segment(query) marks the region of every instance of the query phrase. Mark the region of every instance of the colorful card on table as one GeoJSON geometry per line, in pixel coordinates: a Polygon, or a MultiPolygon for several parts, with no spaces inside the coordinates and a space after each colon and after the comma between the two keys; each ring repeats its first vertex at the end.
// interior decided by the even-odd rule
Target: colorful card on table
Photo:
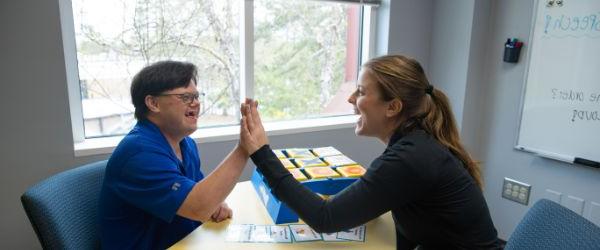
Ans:
{"type": "Polygon", "coordinates": [[[309,149],[303,148],[292,148],[286,150],[287,153],[290,158],[314,158],[315,156],[315,155],[311,153],[309,149]]]}
{"type": "Polygon", "coordinates": [[[333,178],[340,177],[339,173],[338,173],[329,167],[313,167],[309,168],[304,169],[307,174],[313,179],[325,178],[329,177],[333,178]]]}
{"type": "Polygon", "coordinates": [[[278,157],[276,158],[282,159],[287,158],[285,154],[284,154],[282,150],[278,149],[274,149],[276,150],[273,150],[274,154],[278,157]]]}
{"type": "Polygon", "coordinates": [[[328,163],[329,165],[334,166],[354,165],[357,164],[357,163],[346,156],[344,155],[335,155],[337,156],[332,156],[324,157],[324,161],[328,163]]]}
{"type": "Polygon", "coordinates": [[[362,166],[358,165],[347,165],[349,166],[345,166],[337,167],[336,169],[342,176],[347,177],[359,177],[363,175],[366,171],[362,166]]]}
{"type": "Polygon", "coordinates": [[[327,146],[329,147],[324,147],[314,148],[313,147],[312,152],[319,157],[331,156],[336,155],[341,155],[342,153],[333,147],[331,146],[327,146]]]}
{"type": "Polygon", "coordinates": [[[323,162],[321,159],[317,158],[298,158],[294,160],[299,167],[314,167],[327,166],[327,163],[323,162]]]}
{"type": "Polygon", "coordinates": [[[294,163],[293,163],[288,159],[279,159],[282,163],[285,168],[287,169],[291,169],[296,168],[296,164],[295,166],[294,163]]]}
{"type": "Polygon", "coordinates": [[[293,237],[296,242],[318,241],[322,240],[322,236],[307,225],[303,224],[292,224],[288,226],[290,227],[291,233],[293,237]]]}
{"type": "Polygon", "coordinates": [[[299,181],[304,181],[309,179],[304,175],[300,169],[296,168],[292,169],[288,169],[295,179],[299,181]]]}

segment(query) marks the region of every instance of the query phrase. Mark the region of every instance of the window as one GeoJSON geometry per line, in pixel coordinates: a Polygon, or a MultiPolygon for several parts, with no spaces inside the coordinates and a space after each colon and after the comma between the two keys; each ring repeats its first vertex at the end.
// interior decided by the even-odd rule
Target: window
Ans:
{"type": "Polygon", "coordinates": [[[265,120],[300,119],[328,115],[350,114],[353,107],[345,100],[355,88],[358,65],[358,57],[360,6],[328,2],[276,0],[255,0],[254,5],[254,52],[255,98],[262,101],[262,114],[265,120]]]}
{"type": "Polygon", "coordinates": [[[198,88],[207,94],[201,106],[200,127],[219,126],[237,124],[239,120],[238,107],[244,95],[260,99],[263,118],[268,121],[289,120],[350,114],[352,107],[345,100],[354,89],[363,49],[367,44],[361,42],[365,25],[369,26],[371,18],[363,18],[365,12],[371,9],[365,4],[348,4],[369,1],[243,0],[72,0],[72,8],[78,78],[77,92],[80,105],[81,115],[72,115],[74,124],[80,120],[85,135],[74,135],[78,139],[119,135],[127,133],[135,123],[129,91],[132,76],[147,64],[166,59],[188,61],[198,65],[198,88]],[[250,70],[251,78],[241,77],[243,69],[250,70]],[[250,13],[250,25],[244,23],[245,13],[250,13]],[[244,32],[249,26],[253,32],[244,32]],[[243,58],[254,58],[247,62],[243,58]]]}

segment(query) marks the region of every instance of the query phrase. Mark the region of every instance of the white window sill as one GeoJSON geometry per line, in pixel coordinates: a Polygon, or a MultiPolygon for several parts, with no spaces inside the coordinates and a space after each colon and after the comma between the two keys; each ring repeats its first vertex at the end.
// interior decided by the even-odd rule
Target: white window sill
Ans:
{"type": "MultiPolygon", "coordinates": [[[[357,119],[356,115],[343,116],[312,119],[265,123],[265,129],[269,136],[303,133],[310,132],[354,127],[357,119]]],[[[124,136],[114,136],[99,138],[87,139],[82,142],[74,143],[74,151],[76,157],[96,155],[107,154],[112,153],[115,148],[124,136]]],[[[230,141],[239,139],[239,124],[233,126],[229,126],[209,128],[201,128],[194,132],[191,136],[198,144],[212,142],[230,141]]]]}

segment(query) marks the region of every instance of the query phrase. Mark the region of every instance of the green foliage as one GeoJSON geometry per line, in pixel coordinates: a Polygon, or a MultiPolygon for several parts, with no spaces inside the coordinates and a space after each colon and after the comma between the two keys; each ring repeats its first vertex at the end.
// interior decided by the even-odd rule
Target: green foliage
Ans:
{"type": "Polygon", "coordinates": [[[262,18],[256,18],[255,25],[255,97],[263,102],[261,111],[266,120],[277,120],[318,116],[325,103],[321,103],[320,96],[325,90],[334,94],[343,80],[346,46],[345,42],[346,32],[346,10],[340,5],[325,4],[309,1],[275,1],[259,0],[254,2],[261,13],[265,13],[262,18]],[[323,89],[322,82],[322,73],[325,67],[331,67],[332,74],[328,89],[323,89]]]}

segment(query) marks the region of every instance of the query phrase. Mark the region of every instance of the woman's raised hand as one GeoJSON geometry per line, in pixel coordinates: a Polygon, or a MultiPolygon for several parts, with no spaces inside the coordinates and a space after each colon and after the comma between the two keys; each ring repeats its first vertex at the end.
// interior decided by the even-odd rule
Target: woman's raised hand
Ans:
{"type": "Polygon", "coordinates": [[[247,98],[245,103],[241,104],[241,108],[242,118],[240,126],[240,146],[246,150],[249,155],[253,154],[255,152],[263,146],[269,143],[268,138],[265,131],[262,123],[257,109],[258,105],[257,101],[247,98]]]}

